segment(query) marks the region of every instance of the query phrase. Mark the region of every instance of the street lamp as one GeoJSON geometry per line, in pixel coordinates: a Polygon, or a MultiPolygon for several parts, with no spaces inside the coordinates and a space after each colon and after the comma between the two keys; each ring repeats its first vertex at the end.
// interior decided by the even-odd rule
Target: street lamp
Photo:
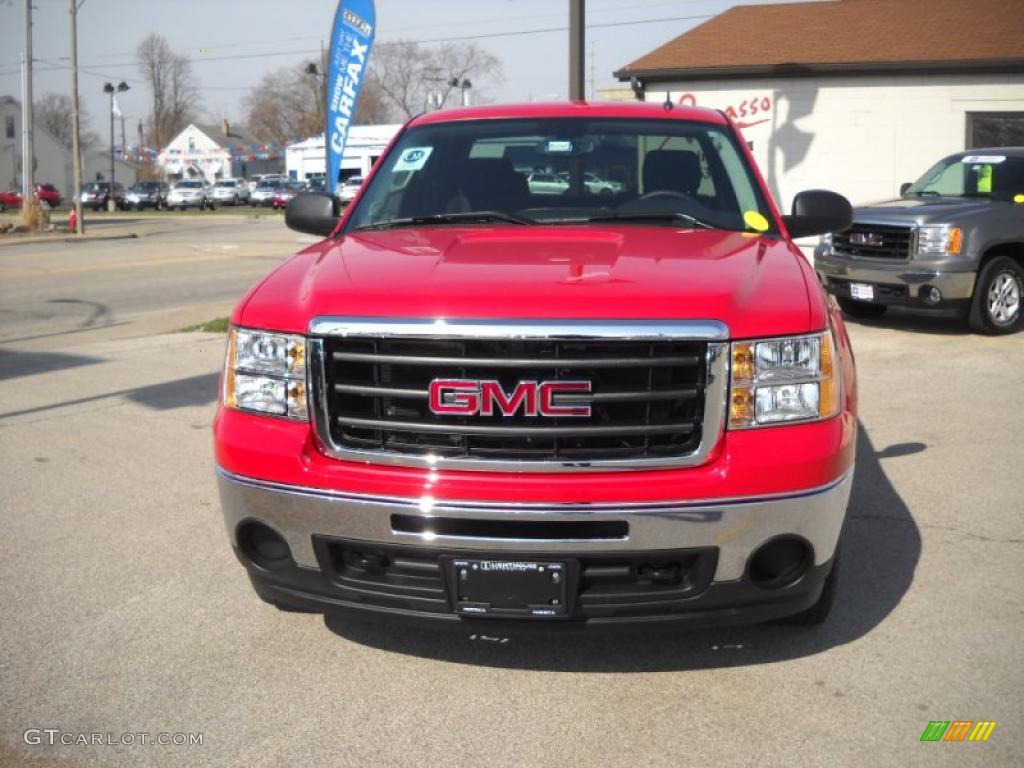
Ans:
{"type": "Polygon", "coordinates": [[[111,169],[109,185],[108,210],[112,211],[116,210],[116,204],[114,184],[115,178],[115,168],[114,143],[115,139],[114,126],[114,98],[116,93],[129,90],[129,85],[123,81],[116,86],[109,82],[105,83],[102,90],[110,95],[110,147],[111,169]]]}
{"type": "Polygon", "coordinates": [[[457,77],[452,77],[449,82],[448,85],[453,88],[460,88],[461,90],[462,106],[469,106],[469,91],[472,87],[471,81],[467,78],[462,78],[461,83],[457,77]]]}

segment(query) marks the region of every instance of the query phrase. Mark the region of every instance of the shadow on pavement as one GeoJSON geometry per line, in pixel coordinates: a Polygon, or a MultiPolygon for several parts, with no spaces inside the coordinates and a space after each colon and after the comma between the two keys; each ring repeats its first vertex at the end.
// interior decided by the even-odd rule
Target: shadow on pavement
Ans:
{"type": "Polygon", "coordinates": [[[4,380],[44,373],[52,373],[64,370],[103,362],[102,358],[73,354],[50,352],[35,352],[0,349],[0,380],[4,380]]]}
{"type": "Polygon", "coordinates": [[[966,316],[949,316],[898,307],[890,307],[882,316],[876,319],[854,318],[844,313],[844,319],[847,324],[932,335],[968,335],[972,333],[968,326],[966,316]]]}
{"type": "MultiPolygon", "coordinates": [[[[455,663],[521,669],[579,672],[650,672],[740,666],[774,662],[812,655],[853,641],[872,631],[895,609],[911,585],[921,549],[920,533],[907,507],[888,480],[878,458],[900,457],[926,449],[920,442],[892,446],[876,453],[864,428],[859,429],[857,469],[843,533],[843,560],[836,605],[824,625],[808,628],[778,625],[756,625],[718,629],[623,633],[600,636],[545,634],[526,634],[485,640],[472,638],[467,631],[418,631],[385,624],[326,617],[327,628],[348,640],[384,650],[455,663]]],[[[476,632],[487,632],[484,624],[476,632]]]]}
{"type": "Polygon", "coordinates": [[[210,373],[134,389],[124,393],[129,400],[153,409],[164,410],[192,406],[205,405],[215,401],[218,393],[219,373],[210,373]]]}
{"type": "Polygon", "coordinates": [[[210,373],[142,387],[106,392],[101,394],[43,405],[11,412],[0,413],[0,419],[26,415],[120,397],[124,397],[143,406],[157,410],[166,410],[184,407],[206,405],[214,402],[218,395],[219,373],[210,373]]]}

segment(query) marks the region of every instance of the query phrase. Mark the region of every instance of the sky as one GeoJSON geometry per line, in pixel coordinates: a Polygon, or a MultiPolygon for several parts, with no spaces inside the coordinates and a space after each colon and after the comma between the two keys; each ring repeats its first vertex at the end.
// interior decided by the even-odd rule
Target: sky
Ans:
{"type": "MultiPolygon", "coordinates": [[[[83,106],[92,117],[90,128],[106,138],[109,102],[102,90],[105,81],[127,82],[131,90],[118,96],[131,144],[138,119],[146,117],[148,96],[135,59],[135,46],[152,31],[164,36],[175,50],[189,57],[202,91],[201,121],[245,123],[241,100],[266,72],[286,66],[299,67],[327,44],[337,0],[85,0],[78,13],[80,92],[83,106]]],[[[569,0],[376,0],[377,42],[406,39],[424,42],[461,38],[474,41],[501,60],[504,72],[504,82],[473,82],[494,102],[567,97],[569,0]]],[[[734,0],[587,0],[588,96],[592,72],[595,88],[619,85],[611,72],[738,2],[734,0]]],[[[48,92],[70,92],[68,0],[33,0],[34,94],[36,99],[48,92]]],[[[21,99],[20,57],[24,46],[24,0],[0,0],[0,94],[21,99]]]]}

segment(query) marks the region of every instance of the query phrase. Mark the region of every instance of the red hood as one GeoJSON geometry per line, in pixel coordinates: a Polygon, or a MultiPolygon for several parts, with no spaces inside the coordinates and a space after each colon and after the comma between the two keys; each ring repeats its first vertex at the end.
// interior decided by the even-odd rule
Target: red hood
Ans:
{"type": "Polygon", "coordinates": [[[553,227],[494,226],[401,228],[355,234],[311,247],[281,265],[241,303],[233,319],[242,325],[302,333],[312,318],[325,315],[346,316],[551,319],[714,319],[727,323],[732,338],[792,334],[825,327],[824,307],[807,287],[814,274],[798,250],[784,241],[735,232],[632,226],[589,226],[553,227]]]}

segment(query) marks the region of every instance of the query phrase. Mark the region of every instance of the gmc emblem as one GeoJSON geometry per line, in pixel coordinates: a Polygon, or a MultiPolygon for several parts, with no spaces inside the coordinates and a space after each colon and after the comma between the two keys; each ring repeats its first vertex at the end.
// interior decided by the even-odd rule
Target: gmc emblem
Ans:
{"type": "Polygon", "coordinates": [[[531,417],[590,417],[592,405],[579,399],[567,402],[569,394],[581,395],[592,393],[591,381],[519,381],[511,393],[507,393],[497,380],[436,379],[431,382],[429,390],[430,399],[429,406],[433,414],[468,416],[472,415],[491,416],[497,413],[505,417],[512,417],[521,411],[523,415],[531,417]],[[556,403],[554,395],[562,395],[556,403]]]}

